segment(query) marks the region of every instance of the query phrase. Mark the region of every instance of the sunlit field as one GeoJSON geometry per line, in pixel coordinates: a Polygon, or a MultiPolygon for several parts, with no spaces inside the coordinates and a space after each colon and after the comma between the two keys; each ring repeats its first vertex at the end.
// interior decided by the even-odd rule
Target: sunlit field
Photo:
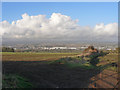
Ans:
{"type": "Polygon", "coordinates": [[[3,52],[2,55],[2,60],[5,61],[41,61],[46,60],[47,61],[56,60],[60,58],[67,57],[75,56],[79,54],[77,53],[40,53],[26,52],[21,52],[23,53],[17,52],[3,52]]]}

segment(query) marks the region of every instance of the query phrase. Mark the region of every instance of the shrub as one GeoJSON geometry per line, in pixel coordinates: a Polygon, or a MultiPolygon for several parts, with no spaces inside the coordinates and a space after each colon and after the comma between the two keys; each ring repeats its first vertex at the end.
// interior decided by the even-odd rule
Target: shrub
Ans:
{"type": "Polygon", "coordinates": [[[98,56],[96,56],[92,55],[91,57],[90,55],[90,63],[91,65],[96,66],[97,63],[98,65],[99,61],[98,56]]]}

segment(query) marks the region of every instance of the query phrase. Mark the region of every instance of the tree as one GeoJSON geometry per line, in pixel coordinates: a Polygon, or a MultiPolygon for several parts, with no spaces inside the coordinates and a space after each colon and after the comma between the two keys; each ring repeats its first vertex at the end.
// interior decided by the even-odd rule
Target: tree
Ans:
{"type": "Polygon", "coordinates": [[[7,47],[3,47],[2,50],[2,52],[14,52],[14,49],[12,48],[7,47]]]}
{"type": "Polygon", "coordinates": [[[90,64],[94,66],[97,66],[95,65],[99,63],[99,61],[98,56],[96,55],[91,55],[90,58],[90,64]]]}

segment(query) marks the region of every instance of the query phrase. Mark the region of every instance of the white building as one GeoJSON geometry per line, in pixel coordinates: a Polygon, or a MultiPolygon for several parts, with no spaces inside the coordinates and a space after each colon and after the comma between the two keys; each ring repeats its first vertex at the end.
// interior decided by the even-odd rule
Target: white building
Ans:
{"type": "Polygon", "coordinates": [[[75,47],[41,47],[41,49],[45,49],[49,50],[60,49],[65,50],[66,49],[70,49],[74,50],[78,48],[75,47]]]}

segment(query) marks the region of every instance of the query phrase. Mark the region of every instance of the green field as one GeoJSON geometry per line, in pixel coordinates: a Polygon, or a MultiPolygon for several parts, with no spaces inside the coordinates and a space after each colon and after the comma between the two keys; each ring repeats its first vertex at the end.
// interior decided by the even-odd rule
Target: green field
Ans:
{"type": "Polygon", "coordinates": [[[23,53],[19,52],[3,52],[2,55],[2,60],[5,61],[41,61],[46,60],[47,61],[56,60],[60,58],[67,57],[75,56],[79,54],[77,53],[38,53],[34,52],[36,53],[32,52],[21,52],[23,53]]]}

